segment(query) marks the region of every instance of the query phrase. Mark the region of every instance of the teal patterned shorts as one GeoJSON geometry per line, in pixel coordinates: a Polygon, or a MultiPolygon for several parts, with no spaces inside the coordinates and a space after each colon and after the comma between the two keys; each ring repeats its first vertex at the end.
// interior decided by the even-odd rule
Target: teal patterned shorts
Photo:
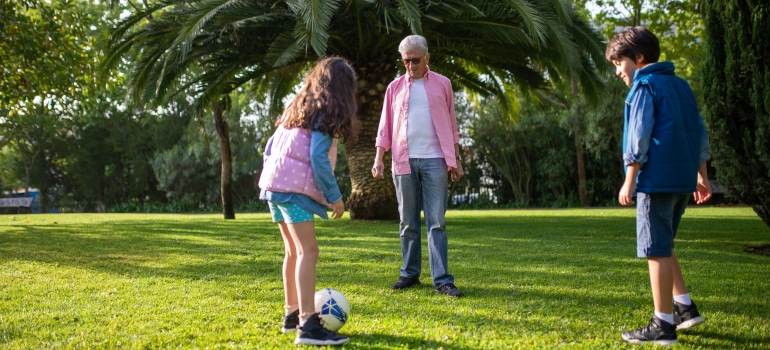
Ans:
{"type": "Polygon", "coordinates": [[[289,224],[299,223],[309,221],[314,221],[313,214],[295,204],[290,202],[282,203],[278,203],[268,202],[273,222],[282,222],[284,221],[289,224]]]}

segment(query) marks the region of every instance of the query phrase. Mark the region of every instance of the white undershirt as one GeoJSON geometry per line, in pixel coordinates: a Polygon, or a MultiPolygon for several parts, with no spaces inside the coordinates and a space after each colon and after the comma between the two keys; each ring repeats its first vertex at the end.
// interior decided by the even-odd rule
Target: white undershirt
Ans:
{"type": "Polygon", "coordinates": [[[424,79],[414,79],[410,87],[408,106],[407,135],[408,154],[410,158],[444,158],[430,113],[430,108],[427,94],[424,85],[424,79]]]}

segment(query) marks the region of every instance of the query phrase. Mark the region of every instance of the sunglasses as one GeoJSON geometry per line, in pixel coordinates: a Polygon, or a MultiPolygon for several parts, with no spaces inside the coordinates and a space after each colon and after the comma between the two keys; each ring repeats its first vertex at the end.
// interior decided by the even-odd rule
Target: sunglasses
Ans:
{"type": "Polygon", "coordinates": [[[408,67],[409,63],[416,65],[420,63],[422,59],[422,57],[415,57],[417,58],[406,59],[402,59],[403,64],[408,67]]]}

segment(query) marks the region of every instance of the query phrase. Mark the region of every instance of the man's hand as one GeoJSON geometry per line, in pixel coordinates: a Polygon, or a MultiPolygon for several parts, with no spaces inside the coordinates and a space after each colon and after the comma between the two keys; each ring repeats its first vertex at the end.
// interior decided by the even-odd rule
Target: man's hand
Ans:
{"type": "Polygon", "coordinates": [[[386,151],[383,147],[376,147],[376,152],[373,166],[371,170],[372,174],[374,178],[384,178],[384,165],[383,158],[386,151]]]}
{"type": "Polygon", "coordinates": [[[462,169],[462,165],[458,160],[456,168],[451,168],[450,171],[451,178],[452,182],[457,182],[464,174],[463,167],[462,169]]]}
{"type": "Polygon", "coordinates": [[[378,178],[384,178],[384,164],[381,158],[377,158],[379,159],[375,159],[373,166],[371,170],[373,177],[378,178]]]}
{"type": "Polygon", "coordinates": [[[333,219],[337,219],[341,218],[344,213],[344,205],[342,199],[341,199],[331,204],[330,207],[333,211],[332,216],[333,219]]]}

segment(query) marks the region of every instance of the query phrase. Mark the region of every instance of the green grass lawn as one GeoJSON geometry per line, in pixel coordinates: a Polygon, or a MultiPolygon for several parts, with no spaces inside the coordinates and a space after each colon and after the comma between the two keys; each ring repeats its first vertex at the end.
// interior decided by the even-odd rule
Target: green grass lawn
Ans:
{"type": "MultiPolygon", "coordinates": [[[[401,263],[397,221],[316,221],[321,252],[317,288],[331,287],[343,291],[352,305],[351,319],[340,332],[351,337],[345,348],[380,349],[636,348],[621,341],[620,331],[645,325],[653,312],[646,261],[635,257],[635,213],[633,209],[605,209],[448,211],[449,250],[449,266],[466,298],[453,299],[433,293],[424,242],[423,284],[407,291],[391,291],[401,263]]],[[[220,214],[193,215],[175,214],[57,214],[0,216],[0,349],[83,348],[233,348],[250,349],[295,348],[293,335],[280,334],[283,299],[281,276],[283,245],[277,229],[266,214],[237,214],[237,220],[225,221],[220,214]]],[[[770,348],[770,257],[744,253],[744,246],[770,244],[770,231],[749,208],[688,208],[679,233],[677,251],[690,291],[707,323],[679,334],[679,343],[673,348],[770,348]]]]}

